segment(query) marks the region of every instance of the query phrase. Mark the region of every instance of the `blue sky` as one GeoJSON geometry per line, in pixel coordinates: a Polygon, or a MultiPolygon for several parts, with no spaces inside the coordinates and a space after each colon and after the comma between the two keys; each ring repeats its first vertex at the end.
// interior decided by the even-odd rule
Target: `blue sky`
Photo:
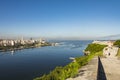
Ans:
{"type": "Polygon", "coordinates": [[[20,36],[39,37],[53,38],[76,39],[89,39],[97,37],[107,36],[111,35],[120,34],[120,4],[119,6],[120,2],[119,0],[0,0],[0,36],[20,36]]]}

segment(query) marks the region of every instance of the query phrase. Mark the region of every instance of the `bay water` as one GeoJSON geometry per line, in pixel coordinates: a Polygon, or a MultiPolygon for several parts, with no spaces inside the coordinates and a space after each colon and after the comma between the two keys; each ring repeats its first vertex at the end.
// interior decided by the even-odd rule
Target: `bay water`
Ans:
{"type": "Polygon", "coordinates": [[[72,61],[68,58],[73,57],[77,57],[84,56],[83,51],[87,46],[88,44],[92,42],[93,41],[83,40],[52,40],[49,42],[54,42],[59,43],[55,46],[50,46],[35,48],[19,50],[14,52],[12,51],[4,52],[0,52],[0,80],[33,80],[33,78],[40,76],[44,75],[42,74],[47,74],[51,71],[57,66],[64,66],[70,63],[72,61]]]}

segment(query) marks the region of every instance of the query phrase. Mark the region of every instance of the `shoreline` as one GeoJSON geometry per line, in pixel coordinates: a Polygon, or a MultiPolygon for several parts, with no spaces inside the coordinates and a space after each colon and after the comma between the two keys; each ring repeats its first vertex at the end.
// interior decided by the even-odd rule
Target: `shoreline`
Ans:
{"type": "Polygon", "coordinates": [[[35,48],[48,46],[52,46],[51,42],[50,44],[49,42],[46,46],[46,44],[39,45],[35,46],[37,45],[33,46],[26,46],[28,47],[24,46],[19,46],[18,48],[14,46],[10,46],[9,48],[5,48],[9,46],[3,47],[6,49],[0,49],[0,53],[1,52],[14,51],[26,49],[35,48]]]}

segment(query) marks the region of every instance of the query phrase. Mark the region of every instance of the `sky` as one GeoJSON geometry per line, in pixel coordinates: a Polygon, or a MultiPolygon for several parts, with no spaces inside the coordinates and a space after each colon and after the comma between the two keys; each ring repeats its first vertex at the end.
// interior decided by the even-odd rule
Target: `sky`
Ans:
{"type": "Polygon", "coordinates": [[[118,0],[0,0],[0,36],[4,36],[9,37],[16,36],[35,37],[41,37],[53,39],[91,39],[99,37],[113,35],[120,34],[120,1],[118,0]]]}

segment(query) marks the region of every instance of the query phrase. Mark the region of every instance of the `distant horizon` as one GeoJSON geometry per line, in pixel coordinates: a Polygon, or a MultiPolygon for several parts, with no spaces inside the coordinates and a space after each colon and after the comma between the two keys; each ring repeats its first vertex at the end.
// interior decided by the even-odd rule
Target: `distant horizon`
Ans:
{"type": "Polygon", "coordinates": [[[110,36],[112,35],[116,35],[120,34],[119,30],[120,30],[120,5],[119,6],[120,1],[106,0],[1,0],[0,3],[0,37],[4,37],[11,38],[24,36],[22,37],[39,37],[51,39],[78,39],[82,40],[97,39],[103,38],[104,39],[116,39],[120,38],[118,35],[118,37],[110,36]]]}
{"type": "Polygon", "coordinates": [[[110,35],[98,37],[88,37],[90,38],[86,37],[59,37],[59,36],[55,38],[49,37],[47,37],[43,36],[45,37],[38,36],[40,37],[28,36],[20,36],[22,35],[16,36],[9,36],[5,35],[7,36],[1,36],[0,34],[0,39],[22,39],[20,38],[27,39],[31,39],[29,38],[38,39],[42,38],[40,39],[54,40],[116,40],[120,39],[120,34],[115,34],[117,35],[110,35]]]}

